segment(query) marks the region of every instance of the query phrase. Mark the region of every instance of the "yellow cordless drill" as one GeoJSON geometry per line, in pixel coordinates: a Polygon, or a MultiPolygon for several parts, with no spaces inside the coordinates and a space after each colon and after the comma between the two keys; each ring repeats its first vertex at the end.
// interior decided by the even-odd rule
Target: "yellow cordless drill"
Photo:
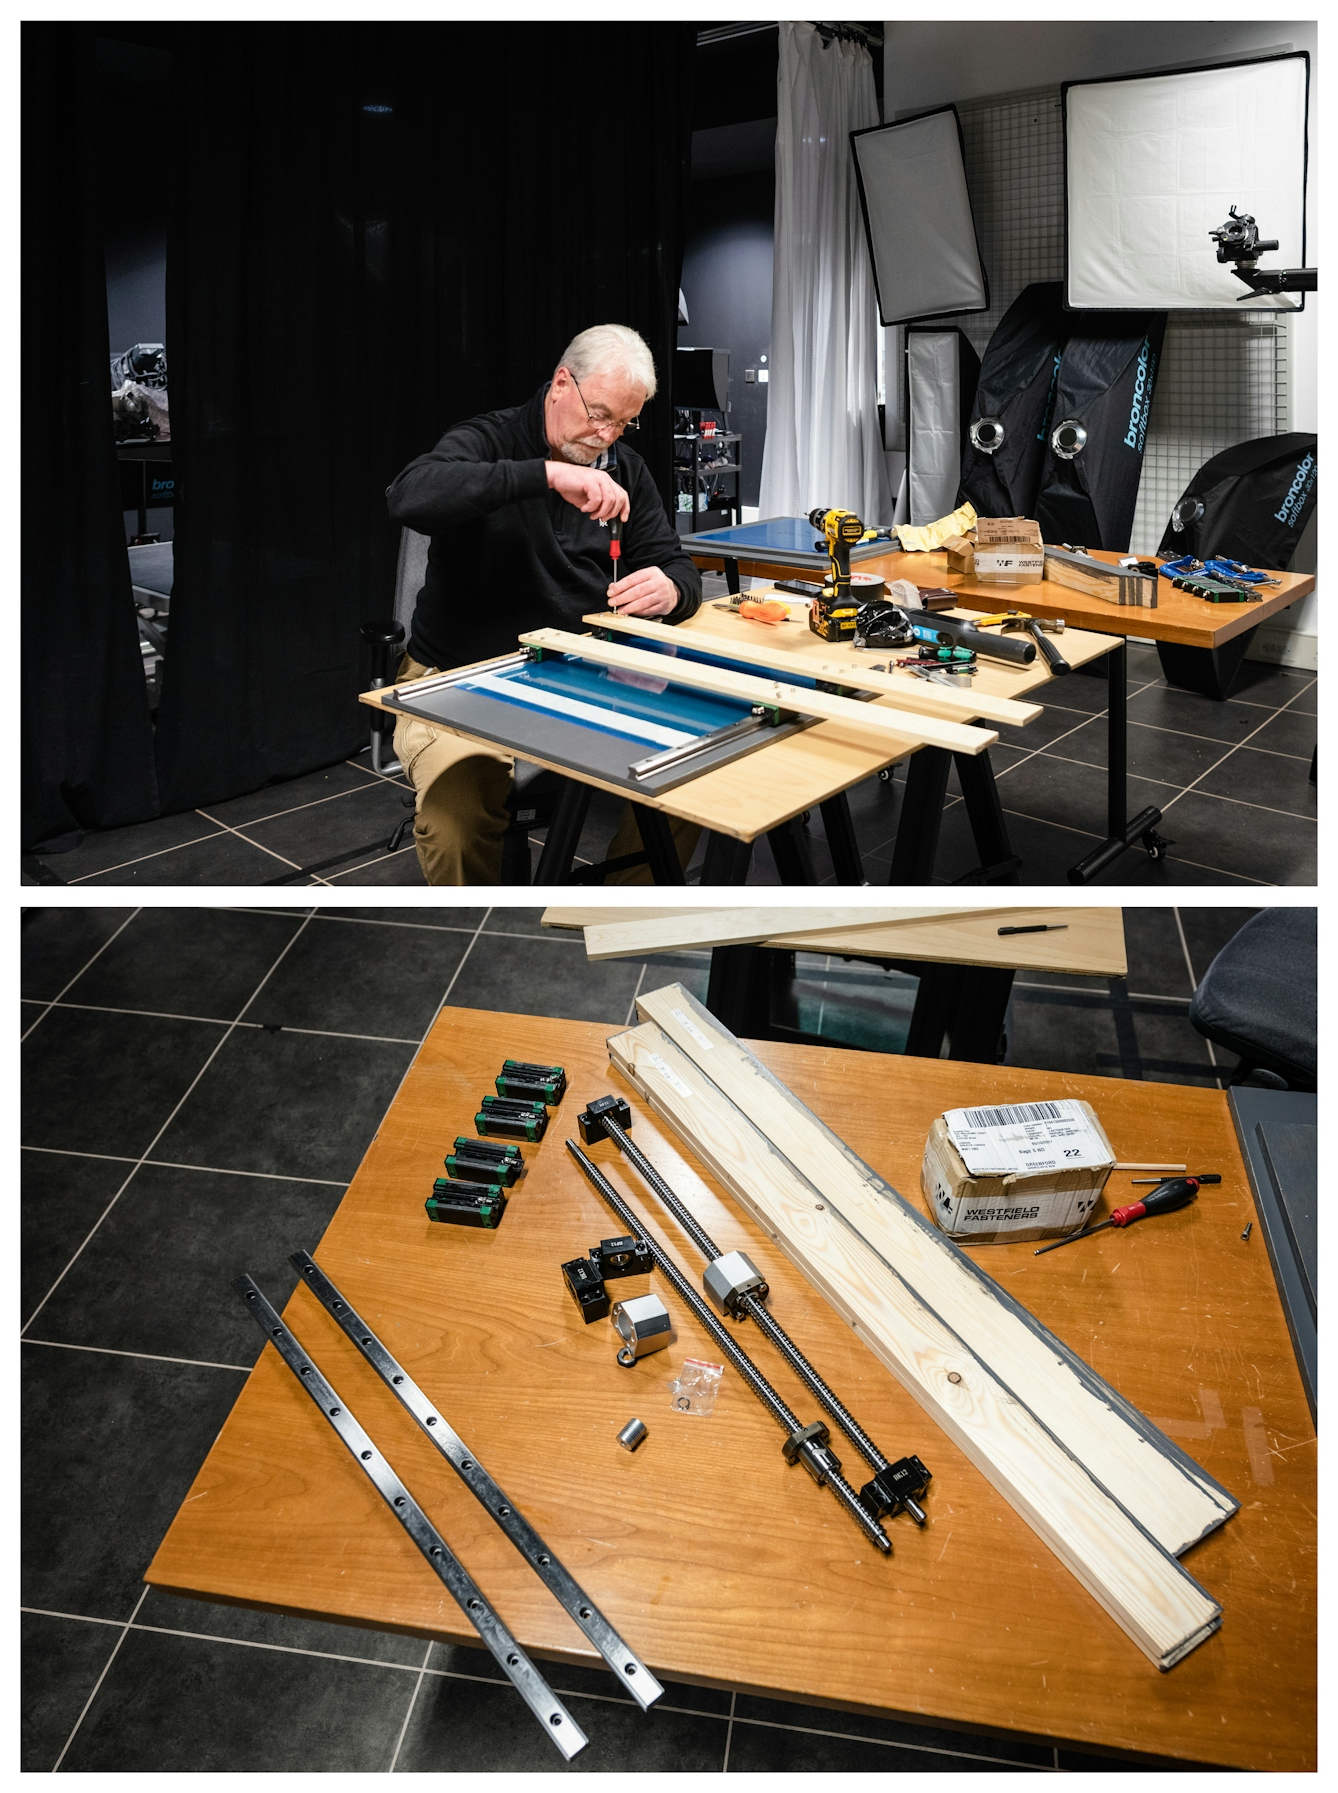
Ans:
{"type": "Polygon", "coordinates": [[[850,550],[865,538],[865,525],[852,511],[819,508],[809,512],[809,521],[814,530],[822,533],[825,539],[814,546],[826,547],[829,557],[828,573],[820,595],[812,600],[809,609],[809,626],[812,631],[826,641],[851,640],[855,634],[858,603],[852,600],[850,578],[850,550]]]}

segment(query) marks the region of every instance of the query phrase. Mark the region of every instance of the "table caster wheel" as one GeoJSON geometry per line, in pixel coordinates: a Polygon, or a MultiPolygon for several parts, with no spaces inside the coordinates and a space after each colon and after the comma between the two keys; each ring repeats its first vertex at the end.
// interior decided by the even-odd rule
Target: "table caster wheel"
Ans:
{"type": "Polygon", "coordinates": [[[1145,849],[1149,858],[1155,862],[1163,861],[1166,856],[1166,850],[1171,843],[1154,830],[1150,830],[1139,838],[1145,849]]]}
{"type": "Polygon", "coordinates": [[[893,781],[894,768],[890,767],[885,767],[877,773],[877,778],[879,782],[886,785],[890,785],[893,781]]]}

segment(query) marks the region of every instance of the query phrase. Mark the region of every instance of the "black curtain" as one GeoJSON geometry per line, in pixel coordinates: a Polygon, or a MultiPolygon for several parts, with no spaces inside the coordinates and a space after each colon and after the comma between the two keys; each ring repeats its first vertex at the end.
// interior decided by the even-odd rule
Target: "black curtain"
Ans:
{"type": "MultiPolygon", "coordinates": [[[[218,25],[177,27],[174,51],[173,194],[168,253],[168,344],[178,496],[172,636],[159,720],[158,760],[166,810],[214,801],[339,759],[367,740],[355,695],[365,681],[358,623],[390,612],[398,537],[385,515],[384,490],[399,469],[461,418],[523,400],[549,375],[569,337],[592,322],[625,321],[648,338],[663,386],[635,443],[668,495],[672,454],[669,382],[690,164],[692,25],[618,24],[218,25]]],[[[491,602],[488,566],[478,566],[477,602],[491,602]]]]}
{"type": "Polygon", "coordinates": [[[23,502],[21,514],[23,846],[60,844],[60,837],[146,819],[157,813],[151,728],[131,590],[111,410],[103,232],[102,147],[92,25],[30,23],[23,26],[22,335],[22,405],[12,416],[21,441],[23,502]]]}

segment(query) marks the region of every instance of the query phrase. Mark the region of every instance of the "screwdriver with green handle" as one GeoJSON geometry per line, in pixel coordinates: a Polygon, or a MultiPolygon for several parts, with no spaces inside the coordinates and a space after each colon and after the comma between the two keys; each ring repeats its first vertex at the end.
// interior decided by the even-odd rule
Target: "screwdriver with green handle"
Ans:
{"type": "Polygon", "coordinates": [[[1178,1210],[1193,1201],[1201,1185],[1221,1183],[1220,1174],[1207,1173],[1196,1176],[1181,1177],[1165,1180],[1140,1201],[1114,1210],[1106,1221],[1058,1240],[1037,1250],[1033,1255],[1039,1255],[1113,1226],[1123,1228],[1141,1219],[1178,1210]]]}

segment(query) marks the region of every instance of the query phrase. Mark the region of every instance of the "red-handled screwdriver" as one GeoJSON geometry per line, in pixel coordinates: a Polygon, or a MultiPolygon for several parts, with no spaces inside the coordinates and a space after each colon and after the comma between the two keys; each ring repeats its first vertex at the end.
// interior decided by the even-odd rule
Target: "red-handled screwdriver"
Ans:
{"type": "Polygon", "coordinates": [[[1056,1241],[1037,1250],[1035,1256],[1083,1238],[1112,1226],[1122,1228],[1140,1219],[1178,1210],[1193,1201],[1201,1185],[1221,1183],[1220,1174],[1206,1173],[1199,1175],[1165,1180],[1139,1202],[1115,1209],[1106,1221],[1056,1241]]]}
{"type": "Polygon", "coordinates": [[[621,555],[621,545],[622,519],[616,516],[609,521],[610,537],[610,556],[614,563],[615,583],[619,570],[618,565],[621,555]]]}

